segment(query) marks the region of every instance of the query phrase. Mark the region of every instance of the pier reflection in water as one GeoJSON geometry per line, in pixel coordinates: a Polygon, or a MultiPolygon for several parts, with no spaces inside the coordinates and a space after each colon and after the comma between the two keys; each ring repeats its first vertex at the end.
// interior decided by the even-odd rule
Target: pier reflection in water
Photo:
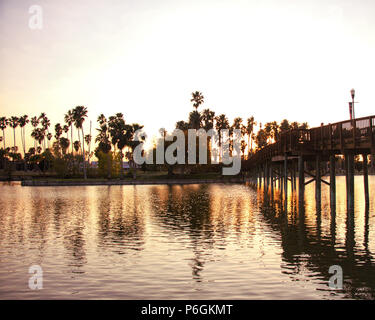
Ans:
{"type": "MultiPolygon", "coordinates": [[[[62,187],[22,187],[17,184],[2,184],[0,190],[0,298],[100,298],[145,299],[303,299],[327,298],[331,299],[354,298],[375,299],[375,234],[374,195],[370,196],[370,207],[366,209],[359,189],[354,209],[351,213],[346,210],[345,178],[337,177],[337,203],[335,211],[331,211],[329,203],[329,189],[322,186],[322,201],[316,207],[313,183],[306,187],[305,200],[301,207],[296,193],[289,190],[287,207],[276,190],[272,197],[248,185],[122,186],[62,187]],[[28,288],[28,268],[37,263],[44,269],[43,290],[33,291],[28,288]],[[341,265],[344,275],[344,290],[331,290],[328,286],[330,265],[341,265]]],[[[375,179],[370,177],[370,190],[374,190],[375,179]]],[[[362,188],[359,180],[356,186],[362,188]]]]}

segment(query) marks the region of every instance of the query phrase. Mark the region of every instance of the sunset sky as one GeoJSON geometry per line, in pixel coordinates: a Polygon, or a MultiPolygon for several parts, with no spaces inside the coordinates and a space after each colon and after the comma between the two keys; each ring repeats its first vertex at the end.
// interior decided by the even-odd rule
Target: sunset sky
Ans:
{"type": "Polygon", "coordinates": [[[312,1],[270,0],[263,1],[239,0],[94,0],[32,0],[0,0],[0,116],[6,116],[27,114],[31,117],[45,111],[53,124],[62,121],[67,110],[78,105],[87,106],[94,128],[97,116],[102,112],[107,116],[122,111],[127,122],[140,122],[151,135],[160,127],[172,129],[177,120],[186,120],[192,108],[190,100],[191,92],[199,89],[205,96],[204,108],[208,107],[218,113],[226,113],[231,121],[238,115],[245,119],[252,115],[261,122],[286,119],[302,122],[308,121],[311,126],[348,119],[348,103],[352,86],[357,91],[356,117],[375,114],[374,80],[375,76],[375,2],[371,0],[312,1]],[[29,29],[29,7],[36,4],[43,8],[43,29],[35,30],[29,29]]]}

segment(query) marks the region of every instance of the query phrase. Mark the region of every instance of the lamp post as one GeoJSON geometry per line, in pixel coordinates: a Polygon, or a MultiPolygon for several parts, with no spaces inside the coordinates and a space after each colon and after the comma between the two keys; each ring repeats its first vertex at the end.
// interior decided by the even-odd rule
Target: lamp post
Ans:
{"type": "Polygon", "coordinates": [[[354,103],[355,93],[355,89],[351,89],[351,98],[352,96],[351,109],[352,113],[351,114],[351,119],[355,119],[355,114],[354,103]]]}

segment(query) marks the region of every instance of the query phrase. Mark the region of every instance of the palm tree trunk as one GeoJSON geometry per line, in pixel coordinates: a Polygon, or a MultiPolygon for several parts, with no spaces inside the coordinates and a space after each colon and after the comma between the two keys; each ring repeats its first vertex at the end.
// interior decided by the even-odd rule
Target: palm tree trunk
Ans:
{"type": "Polygon", "coordinates": [[[219,163],[223,162],[222,161],[222,145],[221,136],[221,132],[219,129],[219,163]]]}
{"type": "MultiPolygon", "coordinates": [[[[123,172],[124,171],[123,164],[123,156],[124,158],[122,150],[120,150],[121,163],[120,164],[121,168],[120,169],[120,178],[122,179],[124,177],[123,172]]],[[[129,167],[130,169],[130,166],[129,167]]]]}
{"type": "Polygon", "coordinates": [[[250,142],[251,138],[249,133],[248,135],[248,151],[247,160],[249,158],[250,150],[250,142]]]}
{"type": "Polygon", "coordinates": [[[23,160],[24,171],[26,171],[25,152],[26,154],[25,149],[25,142],[24,135],[25,137],[24,127],[21,127],[21,140],[23,148],[24,155],[23,160]]]}
{"type": "Polygon", "coordinates": [[[92,121],[90,121],[90,140],[88,146],[88,163],[90,167],[90,159],[91,145],[91,141],[92,125],[92,121]]]}
{"type": "Polygon", "coordinates": [[[3,133],[3,140],[4,152],[6,148],[5,137],[5,133],[4,129],[2,129],[3,133]]]}
{"type": "Polygon", "coordinates": [[[25,148],[26,150],[25,145],[25,137],[24,139],[25,135],[24,128],[23,126],[21,129],[21,139],[23,148],[24,156],[25,158],[25,152],[26,154],[25,148]]]}
{"type": "Polygon", "coordinates": [[[16,153],[16,148],[15,150],[16,144],[16,139],[15,132],[15,128],[13,128],[14,134],[14,153],[16,153]]]}
{"type": "Polygon", "coordinates": [[[72,152],[72,156],[73,154],[73,127],[71,123],[71,140],[72,152]]]}
{"type": "MultiPolygon", "coordinates": [[[[84,175],[84,179],[87,179],[86,168],[85,157],[85,153],[84,142],[83,140],[83,142],[82,146],[83,154],[83,167],[84,175]]],[[[84,136],[84,134],[83,127],[81,127],[82,133],[82,137],[85,137],[84,136]]],[[[84,138],[82,139],[85,140],[84,139],[84,138]]]]}
{"type": "Polygon", "coordinates": [[[111,151],[109,151],[107,155],[108,155],[107,160],[107,171],[108,169],[107,173],[108,179],[111,179],[111,158],[109,158],[113,155],[111,155],[111,151]]]}

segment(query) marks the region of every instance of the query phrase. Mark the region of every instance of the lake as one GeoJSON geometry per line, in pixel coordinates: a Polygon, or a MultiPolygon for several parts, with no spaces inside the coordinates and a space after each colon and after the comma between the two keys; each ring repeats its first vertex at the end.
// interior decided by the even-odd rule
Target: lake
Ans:
{"type": "Polygon", "coordinates": [[[364,208],[363,177],[355,176],[356,199],[354,213],[346,210],[345,177],[337,177],[337,204],[335,213],[331,211],[329,203],[329,187],[322,184],[322,202],[320,208],[315,205],[314,183],[307,185],[304,207],[298,207],[298,196],[289,189],[287,208],[282,204],[278,193],[271,199],[249,184],[163,185],[51,187],[23,187],[18,183],[1,183],[0,191],[0,299],[248,299],[375,299],[375,217],[374,203],[375,177],[370,176],[370,208],[364,208]],[[29,289],[29,266],[38,265],[43,269],[43,290],[29,289]],[[329,288],[328,282],[331,275],[328,268],[333,265],[342,266],[344,281],[342,290],[329,288]]]}

